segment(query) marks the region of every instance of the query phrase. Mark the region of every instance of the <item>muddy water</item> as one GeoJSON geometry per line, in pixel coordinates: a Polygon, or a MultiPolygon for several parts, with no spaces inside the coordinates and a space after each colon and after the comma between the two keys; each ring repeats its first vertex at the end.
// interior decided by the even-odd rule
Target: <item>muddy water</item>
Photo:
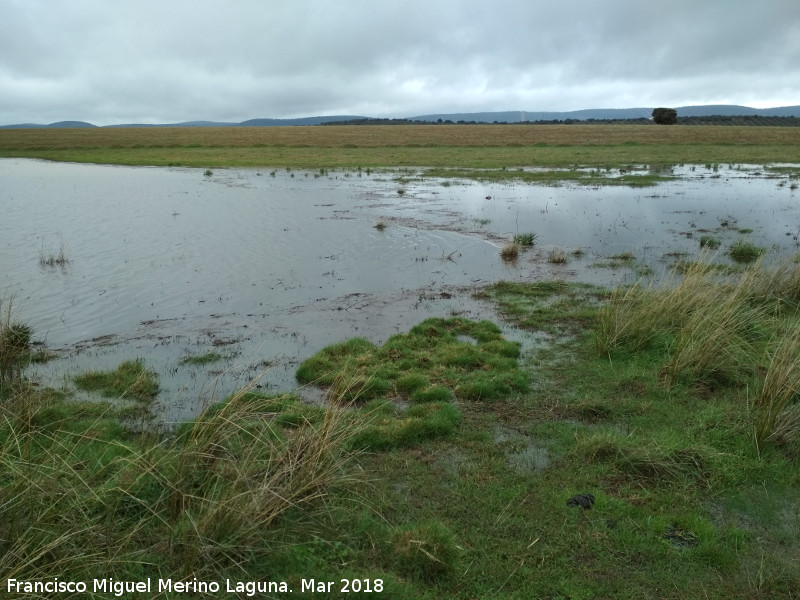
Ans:
{"type": "Polygon", "coordinates": [[[412,172],[301,172],[258,170],[219,170],[210,175],[196,169],[119,167],[1,159],[0,168],[0,297],[13,299],[15,318],[27,322],[61,358],[36,369],[35,375],[50,385],[68,385],[72,375],[83,370],[113,368],[123,360],[139,357],[160,374],[162,410],[167,421],[184,419],[256,376],[264,390],[293,390],[296,365],[325,345],[359,334],[378,343],[428,317],[454,314],[498,320],[490,307],[470,299],[472,289],[501,279],[526,281],[556,278],[614,284],[638,277],[627,267],[610,268],[607,256],[632,251],[638,268],[650,267],[657,273],[671,263],[675,252],[697,252],[699,235],[712,234],[722,239],[723,249],[742,235],[736,228],[753,229],[748,238],[781,254],[795,252],[800,228],[800,196],[785,177],[772,176],[757,168],[674,168],[675,180],[649,188],[511,185],[422,179],[412,172]],[[515,232],[536,232],[538,245],[512,264],[502,262],[498,251],[515,232]],[[553,247],[568,250],[581,246],[586,253],[564,265],[549,264],[547,254],[553,247]],[[205,366],[182,365],[181,358],[213,351],[226,358],[205,366]],[[41,265],[41,261],[64,250],[65,265],[41,265]]]}

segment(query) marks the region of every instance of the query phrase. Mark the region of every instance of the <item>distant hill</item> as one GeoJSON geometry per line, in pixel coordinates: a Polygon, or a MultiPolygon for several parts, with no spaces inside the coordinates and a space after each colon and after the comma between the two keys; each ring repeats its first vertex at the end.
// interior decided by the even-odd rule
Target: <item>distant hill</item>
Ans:
{"type": "Polygon", "coordinates": [[[349,115],[345,116],[320,116],[286,119],[259,118],[239,122],[189,121],[176,123],[162,124],[129,124],[111,125],[106,127],[224,127],[228,127],[275,126],[319,125],[323,123],[345,121],[366,118],[358,116],[349,115]]]}
{"type": "Polygon", "coordinates": [[[45,125],[41,124],[32,124],[28,123],[24,124],[19,124],[0,126],[0,128],[9,129],[30,129],[53,128],[95,128],[96,126],[90,123],[79,121],[62,121],[45,125]]]}
{"type": "Polygon", "coordinates": [[[351,116],[320,116],[291,119],[271,119],[267,118],[259,119],[254,119],[242,122],[237,125],[246,126],[271,126],[304,125],[316,125],[335,122],[346,121],[365,118],[365,117],[349,115],[351,116]]]}
{"type": "MultiPolygon", "coordinates": [[[[516,111],[429,114],[404,118],[374,118],[354,115],[318,116],[291,119],[257,118],[239,122],[190,121],[166,124],[135,124],[114,125],[106,127],[193,127],[284,126],[315,125],[337,123],[392,123],[431,122],[480,123],[563,122],[634,120],[650,119],[653,108],[640,107],[620,109],[588,109],[564,112],[516,111]]],[[[800,105],[762,109],[733,105],[700,105],[675,108],[680,118],[737,117],[789,117],[800,118],[800,105]]],[[[62,121],[46,125],[29,123],[0,126],[1,129],[64,128],[88,128],[97,126],[90,123],[79,121],[62,121]]],[[[746,124],[758,124],[749,120],[746,124]]],[[[769,121],[762,124],[778,124],[769,121]]]]}
{"type": "Polygon", "coordinates": [[[496,122],[507,123],[543,121],[552,121],[600,119],[604,120],[615,119],[629,119],[650,118],[653,108],[631,108],[629,109],[589,109],[565,112],[517,111],[431,114],[409,117],[409,120],[431,122],[446,121],[457,122],[461,121],[472,122],[491,123],[496,122]]]}
{"type": "MultiPolygon", "coordinates": [[[[459,122],[480,122],[484,123],[503,122],[511,123],[522,122],[551,121],[622,120],[647,119],[651,117],[653,108],[639,108],[613,109],[590,109],[562,112],[540,112],[518,111],[439,114],[422,115],[411,117],[407,120],[430,122],[446,121],[459,122]]],[[[675,108],[679,117],[734,116],[765,116],[800,117],[800,105],[765,109],[757,109],[744,106],[730,105],[700,105],[675,108]]]]}

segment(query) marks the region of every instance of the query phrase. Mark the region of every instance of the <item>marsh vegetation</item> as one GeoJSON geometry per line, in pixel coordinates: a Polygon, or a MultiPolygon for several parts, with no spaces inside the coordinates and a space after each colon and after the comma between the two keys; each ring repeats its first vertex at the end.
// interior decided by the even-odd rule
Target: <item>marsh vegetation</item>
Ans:
{"type": "MultiPolygon", "coordinates": [[[[309,405],[291,394],[277,395],[242,389],[166,437],[129,430],[121,407],[103,400],[76,403],[60,392],[18,384],[1,388],[0,469],[17,475],[4,483],[6,523],[0,574],[23,579],[49,578],[54,564],[65,577],[90,580],[98,571],[122,581],[189,573],[198,579],[221,580],[228,577],[286,581],[293,587],[311,571],[321,578],[380,578],[391,597],[437,598],[457,588],[472,596],[542,597],[558,595],[639,598],[669,587],[687,598],[791,598],[800,570],[793,558],[800,549],[797,533],[800,425],[797,382],[800,378],[800,266],[790,261],[769,266],[762,258],[744,271],[719,273],[702,257],[672,282],[607,289],[563,282],[498,283],[480,292],[516,326],[550,340],[526,356],[491,323],[452,318],[427,320],[378,346],[358,337],[323,349],[299,366],[298,381],[327,388],[326,405],[309,405]],[[595,500],[592,510],[577,515],[567,500],[589,492],[595,500]],[[111,555],[93,552],[101,542],[111,555]],[[564,570],[564,563],[592,566],[564,570]]],[[[140,363],[105,373],[99,394],[128,370],[135,389],[147,372],[140,363]]],[[[110,395],[132,396],[132,390],[117,390],[110,395]]]]}
{"type": "Polygon", "coordinates": [[[57,266],[62,267],[66,265],[70,262],[67,256],[63,242],[60,246],[58,251],[54,252],[46,252],[43,246],[39,255],[39,264],[43,267],[53,267],[57,266]]]}

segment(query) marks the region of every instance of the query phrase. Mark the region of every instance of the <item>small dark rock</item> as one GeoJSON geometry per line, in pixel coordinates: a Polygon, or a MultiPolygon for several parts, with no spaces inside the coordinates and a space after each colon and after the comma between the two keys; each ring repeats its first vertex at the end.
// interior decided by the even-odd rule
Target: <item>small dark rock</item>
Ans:
{"type": "Polygon", "coordinates": [[[595,501],[595,496],[589,492],[585,494],[581,494],[575,495],[568,499],[566,503],[568,507],[580,507],[586,510],[591,509],[595,501]]]}

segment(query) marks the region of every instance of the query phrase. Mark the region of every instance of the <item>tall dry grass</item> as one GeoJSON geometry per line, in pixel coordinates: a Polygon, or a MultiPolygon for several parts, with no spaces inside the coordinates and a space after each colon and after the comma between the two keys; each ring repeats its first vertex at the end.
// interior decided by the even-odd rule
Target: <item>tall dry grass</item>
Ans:
{"type": "Polygon", "coordinates": [[[253,397],[242,391],[180,430],[173,440],[144,435],[132,438],[99,403],[89,419],[82,418],[68,405],[55,407],[39,400],[37,389],[16,389],[14,396],[0,406],[0,579],[51,579],[55,575],[80,581],[102,576],[128,580],[165,573],[169,576],[220,577],[269,552],[269,536],[289,510],[307,515],[322,509],[326,495],[335,486],[344,485],[353,478],[346,441],[354,430],[335,400],[319,417],[287,426],[279,424],[275,398],[253,397]]]}
{"type": "MultiPolygon", "coordinates": [[[[259,396],[253,397],[243,391],[236,394],[219,410],[197,421],[180,436],[180,445],[167,486],[169,516],[180,524],[181,535],[195,548],[212,548],[221,543],[243,548],[251,547],[256,543],[260,531],[267,529],[287,510],[324,498],[329,487],[347,480],[347,456],[342,447],[353,430],[344,426],[343,413],[335,399],[318,422],[305,421],[293,429],[280,429],[274,423],[278,416],[275,401],[259,396]]],[[[205,560],[213,556],[196,556],[196,560],[205,560]]]]}
{"type": "Polygon", "coordinates": [[[596,349],[600,354],[610,356],[618,349],[636,352],[659,345],[663,348],[665,360],[659,371],[669,387],[681,381],[691,384],[699,382],[713,385],[740,383],[748,386],[755,376],[753,423],[757,443],[800,439],[800,322],[797,316],[800,309],[800,264],[791,260],[768,266],[764,256],[743,272],[724,275],[710,265],[710,255],[704,255],[700,260],[688,266],[681,276],[676,275],[659,285],[643,286],[639,284],[614,291],[608,304],[600,311],[595,332],[596,349]]]}
{"type": "Polygon", "coordinates": [[[766,371],[756,390],[754,402],[755,416],[755,439],[760,444],[772,441],[781,443],[796,439],[800,433],[800,371],[800,318],[789,323],[774,336],[767,350],[766,371]]]}
{"type": "Polygon", "coordinates": [[[717,284],[710,264],[711,254],[701,253],[699,259],[691,264],[680,274],[673,271],[659,283],[641,284],[615,289],[608,304],[600,312],[596,330],[595,341],[598,352],[607,355],[616,348],[623,347],[638,351],[650,346],[657,336],[674,332],[682,328],[690,318],[699,311],[706,311],[718,304],[727,292],[717,284]]]}

